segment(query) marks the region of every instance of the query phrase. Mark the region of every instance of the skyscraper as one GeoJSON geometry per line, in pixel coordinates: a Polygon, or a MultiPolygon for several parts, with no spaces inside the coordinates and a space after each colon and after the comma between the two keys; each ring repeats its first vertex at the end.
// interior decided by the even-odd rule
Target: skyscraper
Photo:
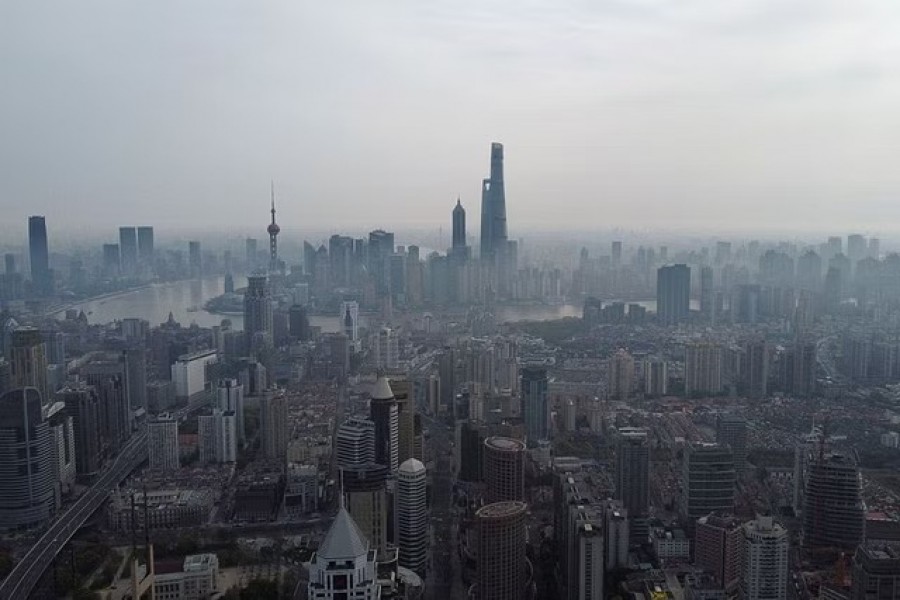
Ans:
{"type": "Polygon", "coordinates": [[[878,545],[870,543],[858,546],[853,559],[852,586],[849,600],[896,600],[900,595],[900,545],[894,544],[878,545]]]}
{"type": "Polygon", "coordinates": [[[827,454],[816,458],[807,467],[804,498],[802,543],[804,547],[812,549],[835,548],[851,551],[863,540],[866,508],[862,495],[862,487],[859,470],[853,460],[848,456],[840,454],[827,454]]]}
{"type": "Polygon", "coordinates": [[[401,465],[409,459],[415,457],[415,427],[416,413],[412,382],[406,378],[392,380],[390,384],[398,407],[398,461],[401,465]]]}
{"type": "Polygon", "coordinates": [[[742,528],[743,534],[741,597],[746,600],[783,600],[787,597],[789,540],[787,529],[775,522],[771,516],[759,516],[757,519],[744,524],[742,528]]]}
{"type": "Polygon", "coordinates": [[[245,241],[245,263],[246,271],[248,274],[254,271],[258,262],[258,241],[254,238],[247,238],[245,241]]]}
{"type": "Polygon", "coordinates": [[[311,600],[378,600],[382,594],[378,579],[375,549],[370,548],[370,543],[348,511],[342,506],[318,549],[311,559],[307,597],[311,600]]]}
{"type": "Polygon", "coordinates": [[[265,457],[279,461],[286,461],[286,456],[289,436],[288,425],[287,399],[285,393],[279,389],[265,392],[260,399],[260,428],[261,446],[265,457]]]}
{"type": "Polygon", "coordinates": [[[388,467],[392,473],[399,468],[399,409],[394,394],[386,377],[379,377],[373,389],[370,402],[370,420],[375,424],[375,462],[388,467]]]}
{"type": "Polygon", "coordinates": [[[29,253],[32,283],[35,291],[38,295],[46,295],[52,293],[52,275],[49,265],[48,239],[45,218],[44,216],[30,216],[28,221],[29,233],[29,253]]]}
{"type": "Polygon", "coordinates": [[[620,500],[632,522],[630,530],[635,534],[631,537],[638,537],[641,531],[646,534],[647,528],[644,522],[649,513],[649,447],[647,430],[635,428],[621,428],[618,432],[616,451],[616,499],[620,500]]]}
{"type": "Polygon", "coordinates": [[[524,502],[504,501],[485,505],[477,511],[475,516],[478,529],[478,600],[521,600],[525,595],[526,572],[526,522],[527,506],[524,502]]]}
{"type": "Polygon", "coordinates": [[[741,393],[749,398],[763,398],[767,396],[768,390],[769,368],[769,346],[764,338],[754,338],[744,342],[741,358],[741,372],[740,389],[741,393]]]}
{"type": "Polygon", "coordinates": [[[36,388],[40,395],[42,403],[46,405],[50,402],[47,375],[48,363],[46,345],[43,335],[36,327],[20,327],[12,331],[11,364],[11,388],[30,387],[36,388]]]}
{"type": "Polygon", "coordinates": [[[715,318],[714,295],[713,269],[709,266],[705,266],[701,268],[700,277],[700,312],[704,322],[708,324],[715,324],[715,318]]]}
{"type": "Polygon", "coordinates": [[[154,245],[154,230],[152,226],[139,226],[137,229],[137,251],[138,261],[142,267],[152,271],[153,267],[155,250],[154,245]]]}
{"type": "Polygon", "coordinates": [[[747,422],[742,418],[735,415],[718,415],[716,423],[716,443],[723,445],[727,445],[731,450],[733,454],[735,467],[739,471],[745,467],[747,454],[747,422]]]}
{"type": "Polygon", "coordinates": [[[387,466],[373,464],[341,469],[344,496],[347,509],[367,538],[371,541],[373,549],[380,553],[384,553],[388,544],[388,523],[389,503],[387,491],[387,481],[390,475],[387,466]]]}
{"type": "Polygon", "coordinates": [[[137,231],[135,227],[119,227],[119,242],[121,265],[121,269],[124,276],[134,276],[137,270],[138,256],[138,246],[137,231]]]}
{"type": "Polygon", "coordinates": [[[690,268],[684,263],[660,267],[657,272],[657,312],[660,325],[671,326],[686,322],[689,318],[690,306],[690,268]]]}
{"type": "Polygon", "coordinates": [[[101,469],[101,445],[98,434],[100,417],[99,412],[99,400],[94,388],[87,386],[84,381],[76,381],[70,383],[58,392],[58,397],[65,405],[66,413],[73,418],[73,425],[75,441],[75,460],[76,470],[79,475],[93,475],[101,469]]]}
{"type": "Polygon", "coordinates": [[[179,467],[178,421],[163,413],[148,423],[148,442],[149,464],[151,469],[166,472],[176,471],[179,467]]]}
{"type": "Polygon", "coordinates": [[[624,349],[620,348],[609,360],[608,373],[608,385],[609,397],[614,400],[623,401],[628,400],[632,395],[634,376],[634,358],[624,349]]]}
{"type": "Polygon", "coordinates": [[[243,394],[244,388],[237,379],[224,378],[219,380],[217,388],[217,405],[218,409],[224,412],[233,412],[236,420],[236,431],[237,439],[240,444],[244,444],[246,436],[244,418],[244,399],[243,394]]]}
{"type": "Polygon", "coordinates": [[[530,445],[549,438],[549,429],[548,424],[549,412],[547,392],[548,388],[547,369],[535,367],[523,367],[521,371],[521,413],[525,423],[526,439],[530,445]]]}
{"type": "Polygon", "coordinates": [[[495,142],[491,144],[491,158],[490,177],[483,180],[482,189],[482,207],[480,256],[484,259],[492,260],[500,253],[504,252],[507,240],[507,228],[503,166],[504,153],[502,144],[495,142]]]}
{"type": "Polygon", "coordinates": [[[201,245],[199,241],[189,241],[189,266],[190,276],[196,278],[202,276],[203,272],[201,248],[201,245]]]}
{"type": "Polygon", "coordinates": [[[712,574],[720,586],[731,596],[736,591],[740,582],[742,565],[741,564],[743,537],[742,524],[732,515],[714,513],[698,519],[696,525],[694,551],[694,562],[696,566],[712,574]]]}
{"type": "Polygon", "coordinates": [[[402,463],[398,471],[395,513],[395,533],[398,550],[398,561],[400,566],[408,568],[423,576],[428,558],[428,517],[426,501],[426,468],[422,462],[413,457],[402,463]]]}
{"type": "Polygon", "coordinates": [[[696,523],[697,519],[714,512],[733,513],[736,481],[736,475],[733,455],[730,448],[712,443],[692,443],[684,449],[683,496],[682,511],[691,528],[696,523]]]}
{"type": "Polygon", "coordinates": [[[689,397],[695,395],[716,395],[722,392],[722,348],[714,342],[707,342],[699,341],[688,344],[685,349],[685,395],[689,397]]]}
{"type": "Polygon", "coordinates": [[[0,397],[0,530],[7,530],[36,527],[47,523],[53,516],[58,502],[55,489],[52,440],[48,423],[43,419],[40,393],[35,388],[26,387],[12,390],[0,397]]]}
{"type": "Polygon", "coordinates": [[[267,279],[266,275],[250,275],[248,279],[248,285],[244,298],[244,327],[248,348],[255,352],[272,345],[273,341],[273,308],[267,279]]]}
{"type": "Polygon", "coordinates": [[[375,463],[375,424],[370,420],[357,417],[350,417],[341,424],[337,431],[335,442],[335,451],[338,465],[341,469],[375,463]]]}
{"type": "Polygon", "coordinates": [[[451,253],[455,259],[464,259],[468,257],[468,249],[466,237],[466,213],[459,199],[452,212],[452,246],[451,253]]]}
{"type": "Polygon", "coordinates": [[[484,494],[486,503],[509,501],[519,501],[524,500],[524,465],[525,445],[517,439],[495,436],[485,439],[482,457],[483,463],[482,474],[486,489],[484,494]]]}

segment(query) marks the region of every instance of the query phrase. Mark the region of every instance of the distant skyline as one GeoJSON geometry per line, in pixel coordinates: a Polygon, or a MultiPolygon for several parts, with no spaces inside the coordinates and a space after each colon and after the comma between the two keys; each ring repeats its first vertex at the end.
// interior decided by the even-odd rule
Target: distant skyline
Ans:
{"type": "Polygon", "coordinates": [[[442,229],[449,241],[450,215],[459,194],[467,211],[469,235],[479,230],[481,180],[489,175],[491,141],[503,142],[509,238],[514,239],[535,230],[562,231],[783,232],[787,237],[858,232],[890,238],[900,230],[900,76],[900,4],[887,0],[851,4],[837,0],[686,0],[518,2],[381,0],[314,3],[163,0],[139,5],[90,0],[82,3],[46,2],[9,3],[0,8],[0,79],[5,83],[0,102],[0,242],[24,239],[29,214],[46,214],[51,243],[63,226],[113,240],[119,225],[153,224],[160,233],[208,230],[250,234],[249,219],[259,220],[259,239],[265,240],[270,179],[275,181],[279,222],[286,237],[297,231],[442,229]]]}

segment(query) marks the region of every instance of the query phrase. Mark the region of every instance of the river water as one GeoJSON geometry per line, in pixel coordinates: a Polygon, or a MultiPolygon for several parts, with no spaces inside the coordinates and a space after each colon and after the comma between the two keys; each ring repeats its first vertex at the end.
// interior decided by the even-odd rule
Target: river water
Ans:
{"type": "MultiPolygon", "coordinates": [[[[224,277],[212,277],[199,280],[192,280],[155,284],[136,290],[108,297],[97,299],[74,305],[75,310],[84,310],[90,323],[106,323],[127,318],[140,318],[149,321],[152,327],[166,321],[170,312],[176,320],[185,326],[195,323],[202,327],[217,325],[224,319],[230,319],[234,328],[242,329],[242,317],[208,313],[202,309],[207,300],[224,293],[224,277]]],[[[510,322],[526,320],[541,321],[582,316],[582,306],[562,303],[562,305],[519,305],[497,307],[496,313],[500,322],[510,322]]],[[[323,332],[335,332],[340,330],[339,317],[335,316],[310,316],[311,325],[322,327],[323,332]]],[[[642,301],[637,302],[652,311],[656,308],[656,301],[642,301]]],[[[245,287],[245,278],[235,277],[235,288],[245,287]]]]}

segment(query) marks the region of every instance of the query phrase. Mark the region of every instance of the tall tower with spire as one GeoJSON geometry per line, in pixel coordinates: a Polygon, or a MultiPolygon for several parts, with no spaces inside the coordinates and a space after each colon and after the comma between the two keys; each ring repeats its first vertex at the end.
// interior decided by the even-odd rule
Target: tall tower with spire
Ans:
{"type": "Polygon", "coordinates": [[[275,215],[276,216],[274,186],[274,182],[271,183],[271,222],[267,229],[270,241],[270,255],[269,272],[273,274],[278,271],[279,266],[277,248],[277,237],[281,228],[277,225],[275,215]]]}

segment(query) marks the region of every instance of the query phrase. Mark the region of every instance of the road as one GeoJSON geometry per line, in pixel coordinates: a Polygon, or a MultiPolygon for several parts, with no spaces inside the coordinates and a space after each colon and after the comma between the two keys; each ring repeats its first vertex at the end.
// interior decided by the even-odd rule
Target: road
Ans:
{"type": "Polygon", "coordinates": [[[28,597],[46,569],[74,535],[94,512],[98,510],[108,498],[110,492],[135,469],[147,459],[147,433],[135,434],[123,448],[113,463],[111,463],[90,489],[83,493],[63,514],[58,517],[17,564],[7,578],[0,585],[0,600],[20,600],[28,597]]]}

